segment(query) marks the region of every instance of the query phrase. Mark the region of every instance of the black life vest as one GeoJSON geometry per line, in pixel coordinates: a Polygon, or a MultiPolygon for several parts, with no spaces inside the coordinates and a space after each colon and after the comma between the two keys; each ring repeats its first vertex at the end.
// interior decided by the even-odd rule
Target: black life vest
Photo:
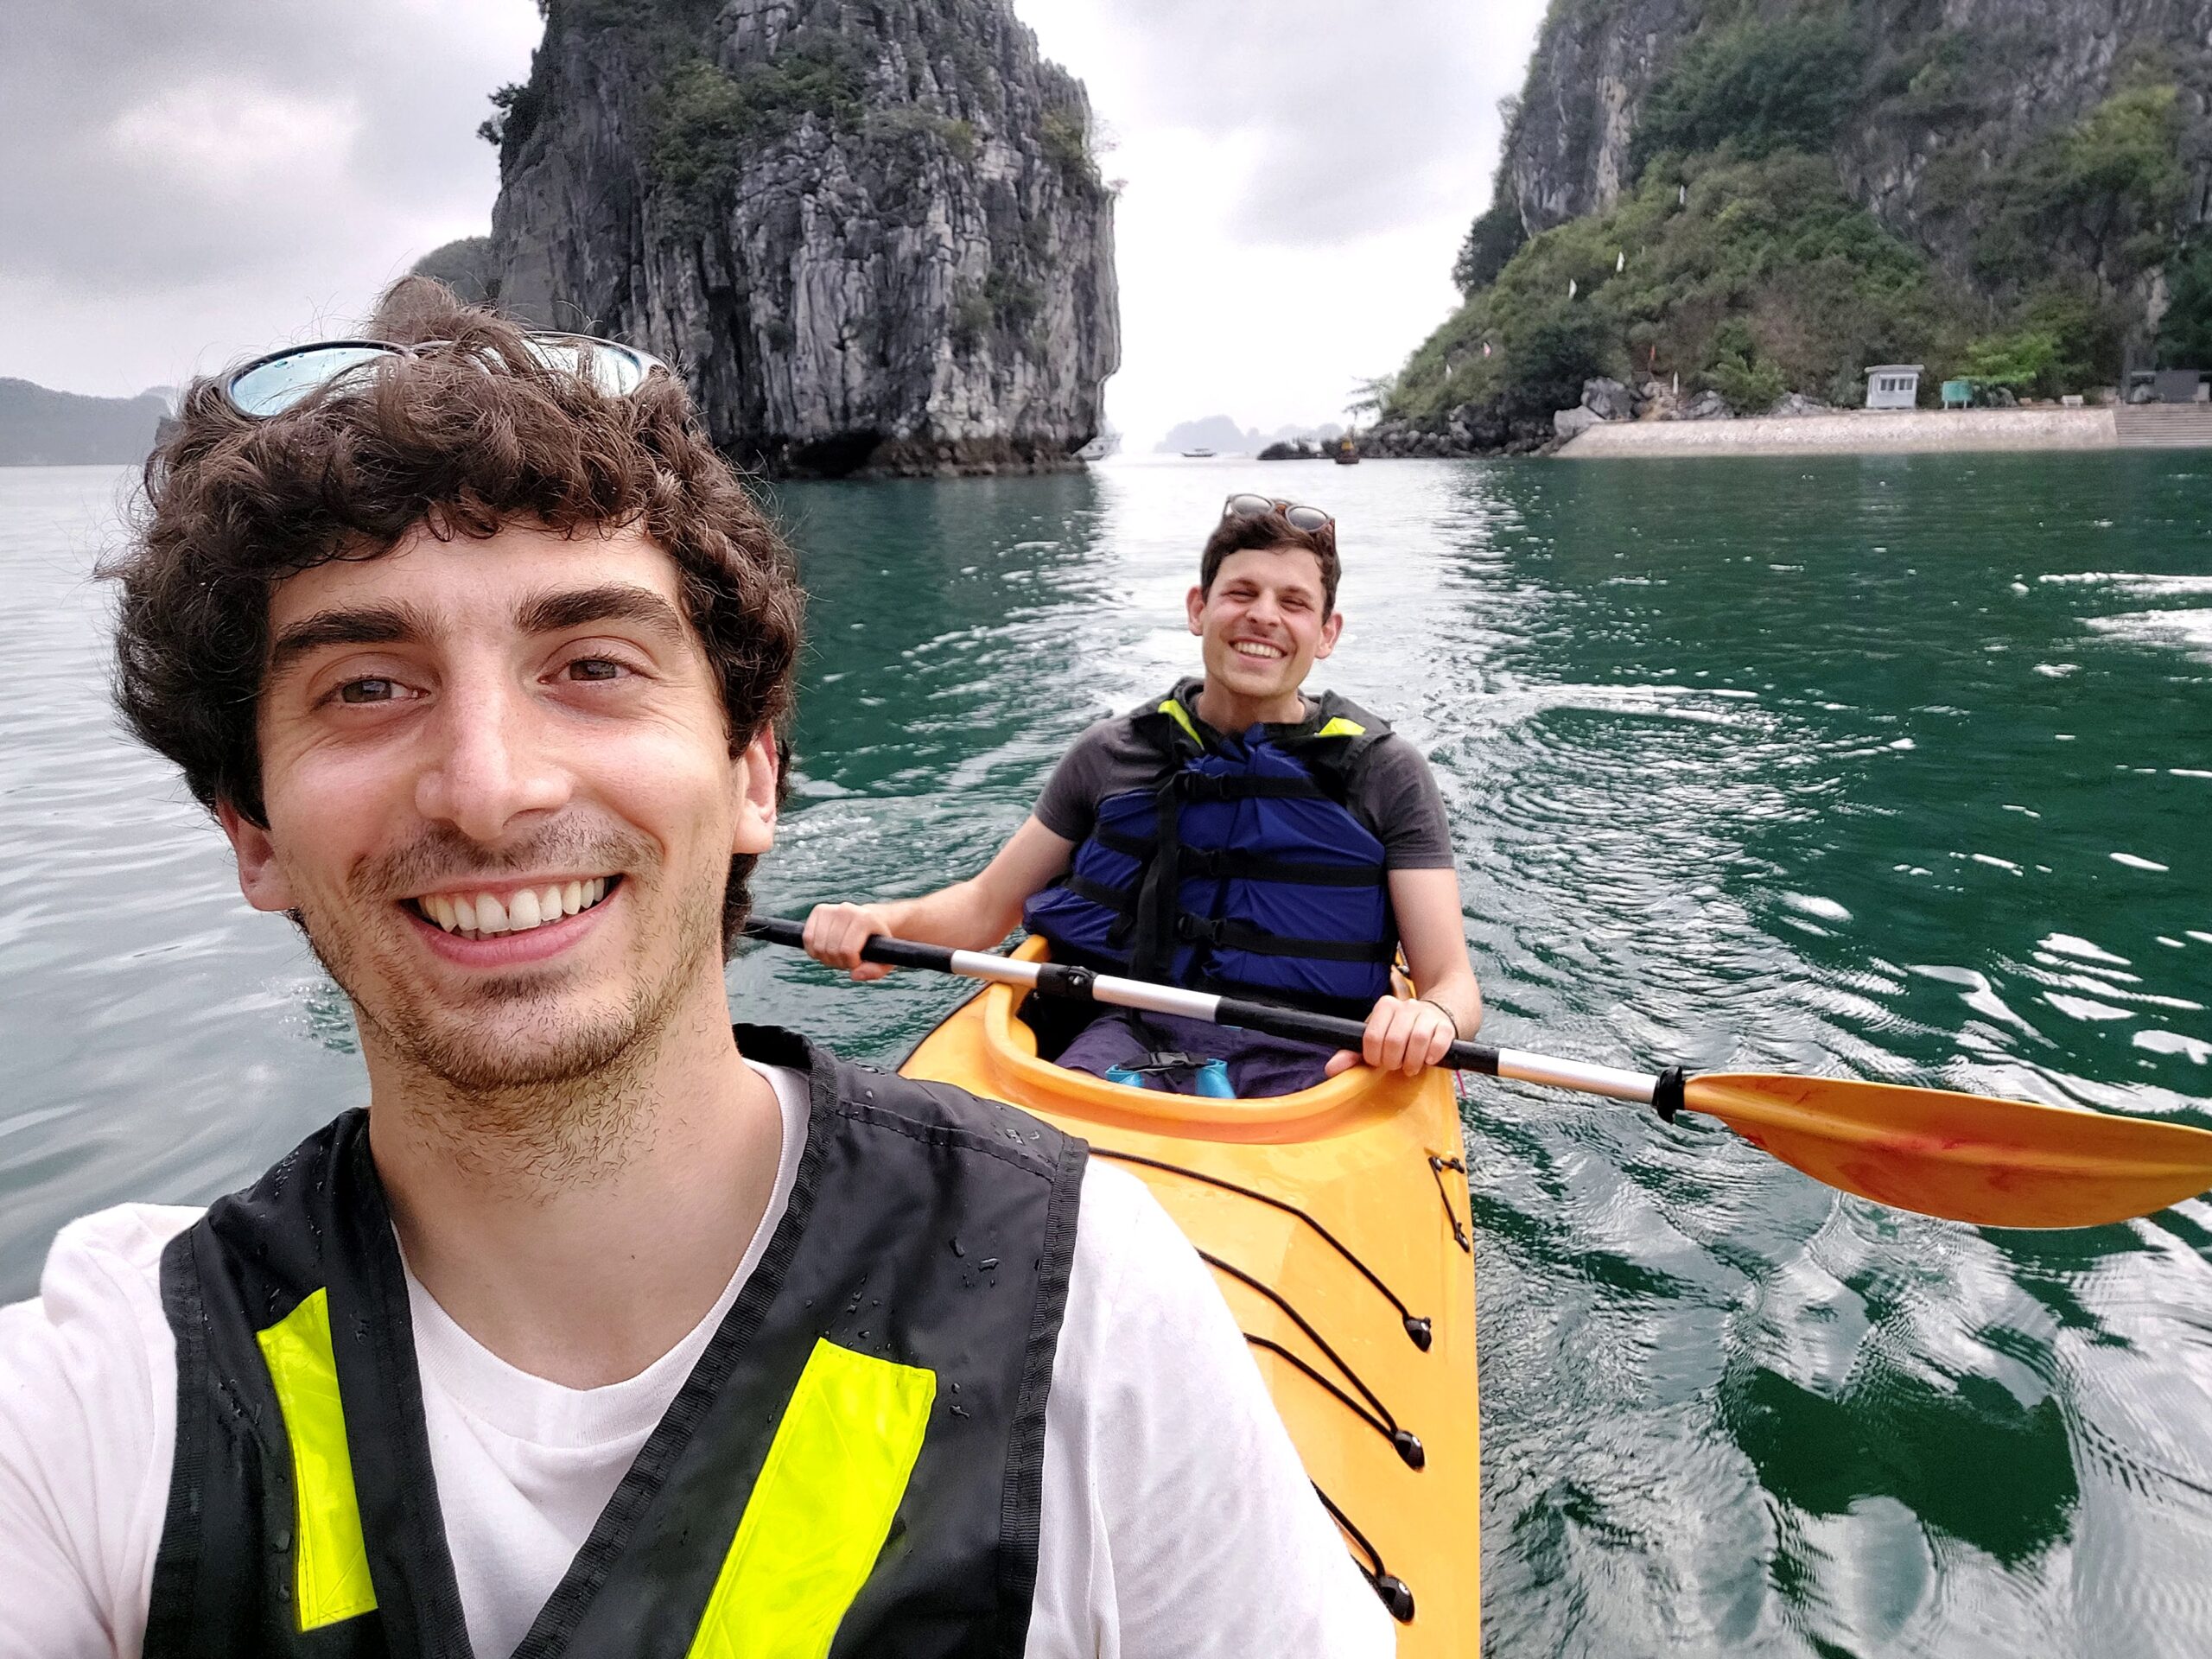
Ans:
{"type": "Polygon", "coordinates": [[[1193,680],[1130,716],[1137,734],[1159,749],[1166,775],[1157,785],[1102,800],[1091,835],[1076,848],[1068,873],[1025,905],[1024,925],[1052,941],[1056,959],[1203,990],[1232,992],[1363,1019],[1389,988],[1397,942],[1382,840],[1348,803],[1361,765],[1391,729],[1385,721],[1331,693],[1298,725],[1255,725],[1239,736],[1203,729],[1192,711],[1202,683],[1193,680]]]}
{"type": "MultiPolygon", "coordinates": [[[[1045,1414],[1074,1244],[1085,1144],[1007,1106],[845,1064],[788,1033],[740,1027],[747,1054],[810,1073],[812,1108],[793,1191],[764,1255],[518,1649],[524,1659],[562,1654],[659,1659],[795,1652],[901,1656],[1021,1654],[1035,1583],[1045,1414]]],[[[182,1655],[417,1656],[465,1659],[470,1650],[433,1478],[403,1268],[369,1147],[365,1113],[353,1111],[310,1138],[249,1190],[219,1201],[163,1255],[162,1291],[179,1359],[177,1448],[144,1647],[148,1659],[182,1655]]]]}

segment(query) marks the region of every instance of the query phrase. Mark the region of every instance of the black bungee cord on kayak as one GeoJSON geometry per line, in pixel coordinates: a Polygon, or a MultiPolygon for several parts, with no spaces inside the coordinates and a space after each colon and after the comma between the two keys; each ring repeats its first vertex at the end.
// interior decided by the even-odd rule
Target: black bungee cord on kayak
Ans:
{"type": "Polygon", "coordinates": [[[1433,1339],[1432,1321],[1426,1316],[1416,1316],[1385,1281],[1319,1221],[1299,1207],[1276,1197],[1208,1173],[1161,1160],[1094,1145],[1090,1147],[1093,1155],[1173,1173],[1254,1200],[1294,1217],[1322,1239],[1369,1282],[1395,1310],[1410,1340],[1422,1351],[1429,1351],[1433,1339]]]}
{"type": "Polygon", "coordinates": [[[1465,1177],[1466,1168],[1464,1160],[1457,1157],[1446,1157],[1433,1153],[1428,1155],[1427,1163],[1437,1188],[1454,1241],[1465,1253],[1472,1255],[1471,1238],[1451,1205],[1442,1172],[1448,1169],[1465,1177]]]}
{"type": "Polygon", "coordinates": [[[1354,1566],[1366,1578],[1395,1619],[1401,1623],[1412,1623],[1416,1609],[1413,1592],[1403,1580],[1389,1573],[1378,1551],[1318,1483],[1313,1483],[1314,1491],[1332,1519],[1367,1558],[1364,1562],[1354,1554],[1354,1566]]]}
{"type": "MultiPolygon", "coordinates": [[[[1373,1410],[1358,1414],[1388,1440],[1407,1466],[1418,1470],[1425,1466],[1425,1451],[1417,1437],[1398,1425],[1394,1414],[1358,1375],[1281,1293],[1251,1274],[1202,1249],[1197,1252],[1206,1263],[1251,1288],[1281,1310],[1337,1368],[1373,1410]]],[[[1300,1363],[1300,1369],[1325,1386],[1330,1386],[1312,1367],[1300,1363]]],[[[1279,1348],[1246,1333],[1247,1340],[1281,1351],[1279,1348]]],[[[1330,1390],[1350,1407],[1353,1403],[1332,1386],[1330,1390]]]]}

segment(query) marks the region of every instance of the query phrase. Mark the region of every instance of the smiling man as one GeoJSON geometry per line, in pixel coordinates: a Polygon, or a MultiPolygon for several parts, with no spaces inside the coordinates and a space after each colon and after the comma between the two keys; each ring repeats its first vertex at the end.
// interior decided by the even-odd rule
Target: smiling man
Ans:
{"type": "Polygon", "coordinates": [[[1377,717],[1332,694],[1308,700],[1300,690],[1316,662],[1331,655],[1343,630],[1335,521],[1320,510],[1243,493],[1228,498],[1186,599],[1188,630],[1201,640],[1204,677],[1179,683],[1163,698],[1086,729],[1052,774],[1032,815],[979,875],[918,898],[880,904],[818,906],[807,922],[806,945],[821,960],[871,979],[888,970],[860,959],[867,938],[880,932],[974,950],[995,946],[1019,921],[1050,939],[1057,961],[1363,1019],[1362,1054],[1170,1017],[1114,1012],[1090,1021],[1056,1057],[1063,1066],[1185,1090],[1207,1086],[1203,1060],[1221,1058],[1237,1096],[1275,1096],[1307,1087],[1357,1061],[1415,1074],[1478,1027],[1482,1004],[1464,938],[1460,896],[1443,804],[1423,757],[1377,717]],[[1402,948],[1420,999],[1392,995],[1391,962],[1402,948]]]}
{"type": "Polygon", "coordinates": [[[203,1210],[124,1205],[63,1230],[35,1300],[0,1311],[0,1655],[1017,1655],[1384,1654],[1391,1627],[1316,1499],[1210,1274],[1136,1182],[1013,1109],[845,1064],[791,1033],[731,1024],[722,969],[774,828],[800,606],[785,548],[696,426],[680,385],[649,359],[611,342],[528,334],[410,279],[359,341],[298,348],[194,388],[150,468],[140,535],[118,562],[122,708],[222,824],[248,902],[289,916],[352,1001],[370,1094],[239,1193],[203,1210]]]}

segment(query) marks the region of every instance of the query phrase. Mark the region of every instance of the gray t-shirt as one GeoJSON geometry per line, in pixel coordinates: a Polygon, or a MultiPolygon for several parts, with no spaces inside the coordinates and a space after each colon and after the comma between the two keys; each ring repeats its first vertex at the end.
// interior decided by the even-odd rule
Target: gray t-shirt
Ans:
{"type": "MultiPolygon", "coordinates": [[[[1424,757],[1405,739],[1392,733],[1376,742],[1357,772],[1348,805],[1383,842],[1388,869],[1451,868],[1454,860],[1444,804],[1424,757]]],[[[1098,804],[1111,797],[1156,789],[1176,764],[1136,733],[1133,714],[1101,720],[1081,734],[1051,775],[1033,813],[1049,831],[1077,843],[1089,836],[1096,824],[1098,804]]]]}

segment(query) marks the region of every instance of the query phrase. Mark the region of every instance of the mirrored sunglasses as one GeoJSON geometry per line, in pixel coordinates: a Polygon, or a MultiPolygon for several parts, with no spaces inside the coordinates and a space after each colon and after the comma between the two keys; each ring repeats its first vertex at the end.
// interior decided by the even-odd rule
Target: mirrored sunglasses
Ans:
{"type": "MultiPolygon", "coordinates": [[[[417,355],[451,341],[427,341],[415,346],[363,339],[321,342],[272,353],[234,370],[223,382],[224,397],[240,414],[261,420],[285,412],[321,390],[351,376],[364,376],[390,357],[417,355]]],[[[668,366],[649,353],[618,342],[570,334],[534,333],[524,336],[528,350],[544,367],[584,378],[604,394],[621,397],[635,391],[651,372],[668,366]]]]}
{"type": "Polygon", "coordinates": [[[1332,528],[1334,521],[1332,515],[1318,508],[1249,493],[1238,493],[1227,497],[1222,517],[1226,518],[1262,517],[1272,512],[1280,512],[1287,523],[1300,531],[1313,533],[1332,528]]]}

